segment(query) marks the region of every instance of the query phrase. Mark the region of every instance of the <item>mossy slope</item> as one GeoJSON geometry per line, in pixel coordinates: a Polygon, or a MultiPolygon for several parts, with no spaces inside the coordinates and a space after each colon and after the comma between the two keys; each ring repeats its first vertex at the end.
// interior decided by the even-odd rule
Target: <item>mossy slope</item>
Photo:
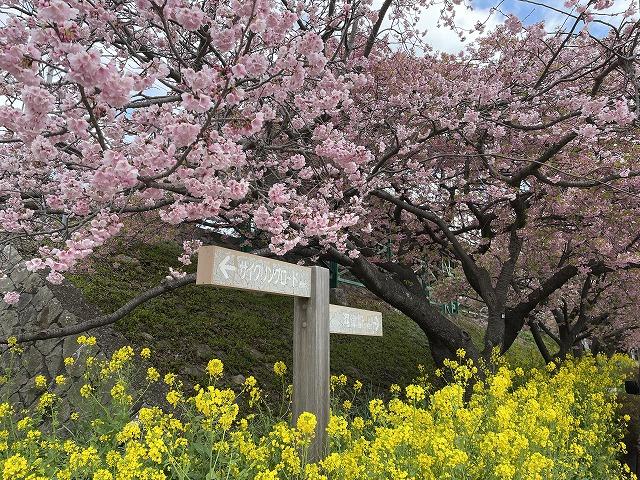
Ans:
{"type": "MultiPolygon", "coordinates": [[[[274,362],[281,359],[291,366],[292,356],[292,321],[293,299],[286,297],[205,286],[192,285],[148,302],[118,322],[116,326],[135,346],[149,346],[155,351],[154,363],[164,371],[174,371],[195,382],[209,358],[216,357],[224,361],[227,381],[237,374],[256,376],[267,390],[278,390],[277,381],[271,371],[274,362]]],[[[351,306],[383,311],[383,337],[331,335],[331,370],[360,380],[374,390],[387,388],[392,383],[406,384],[418,375],[417,365],[422,363],[428,371],[433,369],[428,343],[423,333],[411,320],[382,303],[354,291],[349,297],[351,306]]],[[[170,266],[177,267],[178,246],[169,242],[153,245],[139,245],[128,251],[124,263],[106,257],[92,264],[89,272],[74,275],[71,279],[83,292],[87,299],[107,314],[148,288],[158,284],[167,273],[170,266]]],[[[514,347],[509,355],[519,362],[540,362],[531,338],[524,337],[514,347]]],[[[482,328],[458,315],[454,321],[462,323],[479,344],[482,336],[482,328]]],[[[194,264],[187,270],[195,271],[194,264]]]]}

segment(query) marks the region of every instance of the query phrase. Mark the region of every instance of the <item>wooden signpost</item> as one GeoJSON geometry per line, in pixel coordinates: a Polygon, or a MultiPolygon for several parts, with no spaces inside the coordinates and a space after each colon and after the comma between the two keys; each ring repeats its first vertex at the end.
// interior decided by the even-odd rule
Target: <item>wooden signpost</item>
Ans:
{"type": "Polygon", "coordinates": [[[294,296],[293,355],[293,390],[292,421],[294,425],[302,411],[314,413],[317,420],[316,434],[309,450],[309,459],[314,460],[321,459],[326,450],[326,428],[329,418],[330,389],[329,352],[329,333],[382,336],[382,314],[376,312],[329,304],[329,270],[322,267],[305,267],[216,246],[204,246],[199,249],[196,283],[294,296]]]}

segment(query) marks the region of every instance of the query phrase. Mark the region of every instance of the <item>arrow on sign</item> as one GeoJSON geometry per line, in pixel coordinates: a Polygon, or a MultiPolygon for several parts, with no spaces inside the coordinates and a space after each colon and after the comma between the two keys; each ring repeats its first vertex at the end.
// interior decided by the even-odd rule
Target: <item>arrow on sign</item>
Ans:
{"type": "Polygon", "coordinates": [[[229,264],[230,258],[232,257],[228,256],[227,256],[220,262],[219,266],[220,270],[224,276],[225,278],[229,278],[229,273],[227,272],[235,271],[236,267],[232,265],[229,264]]]}

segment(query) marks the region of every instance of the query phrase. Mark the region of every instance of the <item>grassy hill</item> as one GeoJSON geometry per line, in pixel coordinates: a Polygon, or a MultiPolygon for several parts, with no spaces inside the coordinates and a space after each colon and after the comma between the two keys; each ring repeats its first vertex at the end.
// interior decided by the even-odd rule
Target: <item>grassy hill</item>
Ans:
{"type": "MultiPolygon", "coordinates": [[[[230,382],[235,375],[254,375],[268,391],[278,389],[278,382],[272,372],[272,363],[283,359],[290,367],[292,360],[292,322],[293,300],[288,297],[203,286],[192,285],[148,302],[117,323],[117,327],[135,347],[148,346],[154,350],[154,362],[162,372],[172,371],[182,375],[188,382],[197,382],[209,358],[220,358],[225,363],[226,381],[230,382]]],[[[428,371],[434,369],[427,341],[422,331],[408,318],[355,288],[349,291],[350,306],[382,311],[384,336],[378,337],[331,335],[331,370],[360,380],[374,391],[385,389],[392,383],[406,384],[418,375],[417,364],[423,364],[428,371]]],[[[180,252],[176,245],[167,242],[154,245],[141,244],[128,249],[127,255],[109,256],[93,263],[87,272],[74,275],[71,279],[82,291],[87,299],[106,313],[111,312],[142,291],[159,283],[167,273],[170,266],[178,267],[176,259],[180,252]]],[[[508,355],[516,363],[540,363],[541,359],[530,335],[524,333],[508,355]]],[[[482,328],[461,316],[453,316],[454,321],[464,325],[476,342],[481,343],[482,328]]]]}

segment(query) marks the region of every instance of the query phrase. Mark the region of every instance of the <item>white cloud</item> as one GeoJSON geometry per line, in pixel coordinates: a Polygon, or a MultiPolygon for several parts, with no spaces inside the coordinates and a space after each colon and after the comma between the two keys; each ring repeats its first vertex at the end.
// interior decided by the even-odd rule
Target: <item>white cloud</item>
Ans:
{"type": "MultiPolygon", "coordinates": [[[[464,50],[466,45],[478,37],[478,33],[467,34],[463,42],[458,33],[446,26],[439,26],[440,20],[440,9],[438,5],[430,8],[425,8],[421,11],[416,28],[422,32],[426,30],[425,40],[435,51],[451,53],[456,53],[464,50]]],[[[474,29],[475,25],[479,22],[484,24],[487,31],[493,29],[503,21],[504,17],[498,13],[493,13],[487,8],[479,8],[469,9],[462,5],[456,5],[455,10],[455,25],[466,32],[474,29]]],[[[371,9],[375,9],[382,5],[382,0],[373,0],[371,9]]],[[[382,31],[390,25],[388,12],[383,24],[382,31]]]]}
{"type": "MultiPolygon", "coordinates": [[[[455,6],[455,25],[465,31],[473,30],[477,23],[484,23],[486,34],[504,22],[506,16],[502,13],[513,13],[519,16],[526,16],[525,23],[544,21],[548,31],[553,31],[568,25],[570,21],[565,14],[558,12],[546,7],[519,0],[513,0],[504,2],[495,1],[496,5],[500,4],[500,11],[493,11],[490,7],[469,9],[462,5],[455,6]]],[[[462,51],[474,40],[480,35],[476,32],[466,35],[466,39],[462,41],[457,33],[445,26],[439,26],[439,8],[423,9],[417,28],[427,31],[426,40],[436,51],[451,53],[456,53],[462,51]]],[[[615,25],[622,19],[621,15],[635,0],[615,0],[614,5],[596,17],[601,20],[607,21],[615,25]]],[[[556,8],[562,8],[564,2],[557,0],[547,0],[547,4],[556,8]]],[[[603,34],[602,27],[597,28],[596,34],[603,34]]],[[[374,7],[381,2],[374,1],[374,7]]]]}
{"type": "Polygon", "coordinates": [[[439,20],[439,10],[436,8],[429,9],[423,12],[421,16],[419,25],[421,29],[427,30],[426,41],[437,51],[451,53],[456,53],[465,49],[467,45],[478,37],[478,33],[473,29],[477,23],[481,23],[485,25],[485,31],[493,30],[497,26],[503,22],[502,15],[490,12],[490,9],[483,9],[479,8],[469,9],[461,5],[455,7],[455,22],[456,26],[466,32],[474,30],[471,34],[465,33],[466,40],[462,41],[459,35],[449,27],[443,26],[438,26],[439,20]]]}

